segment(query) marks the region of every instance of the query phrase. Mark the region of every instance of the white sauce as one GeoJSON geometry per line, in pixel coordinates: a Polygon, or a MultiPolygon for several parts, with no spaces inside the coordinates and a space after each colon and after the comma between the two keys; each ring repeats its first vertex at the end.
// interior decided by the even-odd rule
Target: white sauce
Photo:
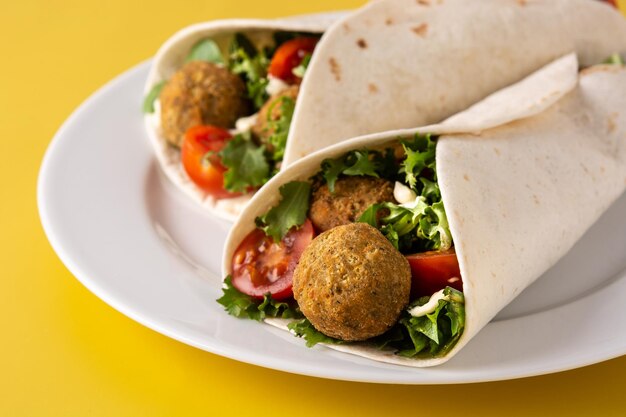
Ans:
{"type": "Polygon", "coordinates": [[[250,130],[256,124],[258,117],[258,112],[249,116],[242,117],[236,120],[235,125],[235,129],[229,131],[232,134],[237,134],[246,132],[250,130]]]}
{"type": "Polygon", "coordinates": [[[444,295],[444,290],[440,290],[432,295],[427,303],[421,306],[416,306],[409,310],[408,311],[409,314],[414,317],[420,317],[434,312],[438,305],[440,300],[449,301],[450,297],[444,295]]]}
{"type": "Polygon", "coordinates": [[[403,204],[409,204],[414,205],[415,201],[416,201],[417,197],[416,193],[406,186],[396,180],[393,193],[395,198],[398,203],[403,204]]]}
{"type": "Polygon", "coordinates": [[[274,96],[281,93],[290,86],[282,80],[271,75],[269,75],[268,78],[269,82],[266,87],[266,91],[270,96],[274,96]]]}

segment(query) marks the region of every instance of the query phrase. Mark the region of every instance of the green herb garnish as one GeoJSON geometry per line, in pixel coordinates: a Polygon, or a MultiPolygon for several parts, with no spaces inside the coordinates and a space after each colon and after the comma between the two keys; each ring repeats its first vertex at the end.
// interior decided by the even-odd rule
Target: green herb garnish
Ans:
{"type": "Polygon", "coordinates": [[[312,347],[318,343],[333,344],[341,344],[345,343],[344,341],[327,336],[319,331],[311,324],[307,318],[288,324],[288,329],[292,331],[296,336],[301,337],[306,341],[306,347],[312,347]]]}
{"type": "Polygon", "coordinates": [[[228,170],[224,173],[224,188],[229,191],[234,192],[244,192],[250,188],[258,187],[262,185],[269,179],[270,173],[270,167],[265,155],[265,147],[256,145],[248,135],[241,134],[235,136],[232,140],[228,141],[224,148],[218,153],[222,163],[228,170]]]}
{"type": "Polygon", "coordinates": [[[232,284],[232,279],[229,274],[224,281],[223,296],[216,301],[223,306],[229,314],[239,318],[247,318],[260,321],[267,317],[290,318],[300,318],[303,316],[297,306],[292,303],[282,302],[274,300],[269,293],[265,295],[263,300],[258,300],[240,292],[232,284]]]}
{"type": "Polygon", "coordinates": [[[324,160],[321,165],[321,175],[328,185],[329,191],[334,192],[335,183],[340,175],[357,176],[366,176],[379,177],[389,171],[389,167],[392,166],[392,171],[397,170],[394,159],[388,157],[392,152],[389,148],[386,153],[364,149],[362,150],[352,151],[338,158],[324,160]]]}
{"type": "Polygon", "coordinates": [[[279,190],[281,197],[279,204],[272,208],[266,213],[255,220],[257,227],[261,229],[276,242],[280,242],[291,228],[300,226],[305,222],[308,209],[311,190],[310,182],[292,181],[281,186],[279,190]]]}
{"type": "Polygon", "coordinates": [[[248,96],[253,103],[256,110],[260,109],[269,97],[266,91],[268,83],[267,74],[267,70],[270,60],[269,51],[265,50],[259,51],[245,35],[237,33],[234,37],[230,47],[228,67],[234,73],[242,76],[246,84],[248,96]]]}

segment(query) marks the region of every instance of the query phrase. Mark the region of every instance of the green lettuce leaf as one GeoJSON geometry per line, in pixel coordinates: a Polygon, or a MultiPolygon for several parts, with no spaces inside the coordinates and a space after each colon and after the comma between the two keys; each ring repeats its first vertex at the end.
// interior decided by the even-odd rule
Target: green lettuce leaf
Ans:
{"type": "Polygon", "coordinates": [[[446,215],[441,201],[430,205],[425,197],[419,195],[413,205],[398,205],[390,202],[377,204],[368,207],[357,221],[369,224],[379,229],[384,236],[400,251],[404,253],[422,252],[432,250],[448,250],[452,245],[452,240],[446,215]],[[389,214],[381,218],[379,214],[380,210],[387,210],[389,214]]]}
{"type": "Polygon", "coordinates": [[[288,329],[292,331],[296,336],[301,337],[306,341],[306,347],[312,347],[318,343],[335,344],[342,344],[346,342],[325,335],[317,330],[306,318],[302,320],[293,322],[288,325],[288,329]]]}
{"type": "Polygon", "coordinates": [[[454,345],[463,332],[465,324],[464,298],[462,293],[450,287],[445,287],[444,292],[445,300],[440,300],[436,309],[432,313],[418,317],[412,317],[407,311],[416,305],[424,305],[431,297],[423,297],[410,305],[393,328],[378,338],[379,343],[388,339],[390,340],[383,346],[397,348],[397,354],[406,357],[436,357],[445,355],[454,345]],[[405,335],[403,339],[398,338],[398,331],[405,335]]]}
{"type": "Polygon", "coordinates": [[[218,64],[224,64],[224,59],[220,49],[216,42],[209,38],[198,41],[192,48],[188,56],[186,57],[185,62],[196,61],[205,61],[218,64]]]}
{"type": "Polygon", "coordinates": [[[226,190],[233,192],[244,192],[250,188],[258,187],[264,184],[270,178],[270,166],[265,155],[265,147],[256,145],[247,135],[237,135],[232,140],[228,141],[226,145],[219,153],[220,158],[222,163],[227,169],[224,175],[224,186],[226,190]]]}
{"type": "Polygon", "coordinates": [[[300,226],[305,222],[308,209],[311,190],[310,182],[292,181],[281,186],[279,190],[281,195],[281,199],[278,205],[272,208],[267,213],[255,219],[257,227],[261,229],[276,242],[280,242],[291,228],[300,226]]]}
{"type": "Polygon", "coordinates": [[[159,83],[154,85],[144,99],[142,108],[144,113],[154,113],[155,109],[154,107],[154,103],[158,98],[162,89],[165,85],[167,81],[162,81],[159,83]]]}
{"type": "Polygon", "coordinates": [[[270,62],[269,51],[265,50],[259,51],[247,37],[241,33],[237,33],[234,37],[229,49],[230,53],[228,63],[228,68],[234,73],[242,76],[246,84],[248,96],[252,102],[256,110],[260,109],[269,97],[266,90],[268,84],[267,71],[270,62]]]}
{"type": "Polygon", "coordinates": [[[394,159],[389,155],[392,155],[391,150],[387,150],[382,152],[364,149],[349,152],[338,158],[324,160],[321,165],[321,175],[328,185],[330,191],[334,193],[334,187],[336,182],[340,175],[357,176],[366,176],[379,177],[383,175],[387,178],[388,173],[397,171],[394,159]]]}
{"type": "MultiPolygon", "coordinates": [[[[428,134],[426,135],[417,135],[411,140],[401,142],[406,155],[400,166],[399,174],[404,175],[404,180],[418,196],[413,203],[397,204],[390,202],[371,205],[361,216],[357,221],[367,223],[379,229],[386,238],[399,250],[404,253],[411,253],[435,250],[448,250],[452,245],[452,239],[447,218],[441,197],[441,193],[436,180],[436,167],[435,162],[436,138],[428,134]],[[381,210],[388,211],[389,214],[381,218],[381,210]]],[[[327,165],[333,174],[344,168],[327,165]]]]}
{"type": "Polygon", "coordinates": [[[303,317],[299,309],[290,303],[275,301],[270,294],[266,294],[263,300],[258,300],[240,292],[232,285],[232,279],[230,275],[224,280],[223,295],[216,301],[222,305],[229,314],[239,318],[246,318],[261,321],[266,317],[281,318],[299,318],[303,317]]]}
{"type": "MultiPolygon", "coordinates": [[[[412,140],[406,140],[401,142],[406,155],[405,159],[402,163],[400,172],[405,174],[405,183],[419,195],[425,195],[422,193],[425,184],[417,179],[425,178],[427,173],[433,175],[432,179],[436,180],[435,154],[436,146],[436,138],[429,134],[421,135],[417,133],[412,140]]],[[[428,192],[432,192],[431,188],[428,192]]]]}

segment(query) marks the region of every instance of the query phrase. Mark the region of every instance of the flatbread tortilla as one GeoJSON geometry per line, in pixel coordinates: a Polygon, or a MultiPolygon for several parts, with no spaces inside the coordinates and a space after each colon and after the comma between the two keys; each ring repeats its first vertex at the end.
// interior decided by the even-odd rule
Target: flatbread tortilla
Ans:
{"type": "MultiPolygon", "coordinates": [[[[465,299],[466,327],[456,346],[445,357],[430,359],[410,359],[397,356],[391,351],[381,351],[364,343],[326,346],[334,349],[379,361],[415,367],[433,366],[447,361],[461,349],[508,303],[561,258],[626,188],[626,67],[602,65],[578,73],[575,55],[567,55],[522,81],[489,97],[467,110],[437,125],[359,137],[320,151],[298,161],[272,179],[252,200],[232,229],[227,240],[223,261],[223,276],[229,275],[232,256],[237,246],[255,226],[254,219],[279,202],[279,186],[294,180],[306,180],[319,171],[323,159],[337,157],[353,149],[382,147],[417,133],[439,134],[436,157],[438,181],[460,265],[465,299]],[[505,103],[517,103],[511,107],[505,103]]],[[[286,329],[286,320],[269,319],[266,323],[286,329]]]]}
{"type": "Polygon", "coordinates": [[[438,123],[500,89],[517,82],[555,59],[570,52],[577,52],[582,67],[597,64],[613,53],[626,51],[626,20],[614,7],[596,0],[381,0],[371,2],[361,9],[334,24],[325,34],[310,64],[293,119],[283,164],[287,166],[308,154],[346,139],[366,134],[438,123]]]}

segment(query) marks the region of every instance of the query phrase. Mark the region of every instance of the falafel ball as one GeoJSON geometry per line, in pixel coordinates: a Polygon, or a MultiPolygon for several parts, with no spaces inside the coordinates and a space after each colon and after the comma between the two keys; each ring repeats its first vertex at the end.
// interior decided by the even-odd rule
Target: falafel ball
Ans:
{"type": "Polygon", "coordinates": [[[293,292],[302,312],[317,330],[328,336],[347,341],[362,341],[382,334],[394,325],[402,311],[408,305],[411,285],[411,270],[407,260],[376,228],[364,223],[353,223],[332,229],[316,237],[303,253],[295,270],[293,278],[293,292]]]}
{"type": "Polygon", "coordinates": [[[393,193],[394,183],[385,179],[366,176],[349,176],[340,178],[335,182],[334,193],[330,192],[328,185],[314,186],[309,216],[313,224],[318,232],[324,232],[337,226],[351,223],[357,220],[370,205],[385,202],[395,202],[393,193]]]}
{"type": "Polygon", "coordinates": [[[261,107],[255,124],[252,128],[252,132],[260,144],[265,144],[268,150],[272,153],[274,147],[268,143],[268,139],[274,134],[274,128],[269,124],[280,119],[282,115],[282,108],[281,101],[287,99],[292,100],[295,104],[299,91],[299,85],[295,85],[287,88],[271,98],[261,107]]]}
{"type": "Polygon", "coordinates": [[[202,61],[190,61],[175,73],[165,85],[160,93],[161,121],[164,137],[172,145],[180,147],[185,133],[189,128],[199,125],[211,125],[227,129],[233,127],[237,119],[248,114],[251,109],[247,96],[245,84],[240,77],[232,73],[227,69],[210,62],[202,61]]]}

